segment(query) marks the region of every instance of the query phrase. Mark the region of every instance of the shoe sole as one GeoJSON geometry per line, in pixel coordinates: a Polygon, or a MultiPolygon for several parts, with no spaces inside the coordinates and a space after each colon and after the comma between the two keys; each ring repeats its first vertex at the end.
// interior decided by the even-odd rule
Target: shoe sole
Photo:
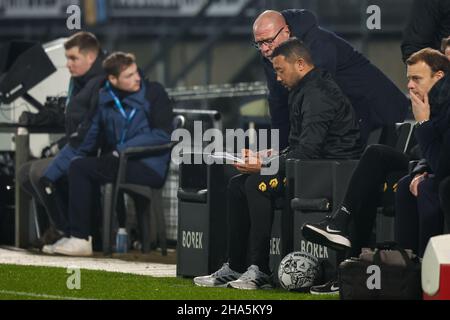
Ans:
{"type": "Polygon", "coordinates": [[[215,285],[203,284],[196,283],[194,282],[195,285],[200,287],[215,288],[224,288],[228,287],[228,283],[223,284],[219,285],[215,285]]]}
{"type": "Polygon", "coordinates": [[[73,252],[62,250],[55,250],[55,252],[53,253],[66,256],[83,257],[92,257],[93,255],[93,253],[80,253],[74,254],[73,252]]]}
{"type": "Polygon", "coordinates": [[[270,285],[264,285],[260,287],[244,287],[234,286],[231,284],[229,284],[228,287],[241,290],[268,290],[274,288],[270,285]]]}
{"type": "Polygon", "coordinates": [[[336,250],[341,251],[346,250],[351,248],[351,242],[346,238],[342,236],[328,233],[325,231],[310,225],[305,224],[302,228],[302,233],[305,239],[311,242],[315,243],[332,248],[336,250]]]}
{"type": "Polygon", "coordinates": [[[323,292],[319,293],[319,292],[310,291],[310,294],[317,295],[338,295],[339,293],[339,291],[333,292],[323,292]]]}
{"type": "Polygon", "coordinates": [[[43,248],[42,251],[42,253],[49,255],[53,255],[55,254],[54,250],[48,250],[43,248]]]}

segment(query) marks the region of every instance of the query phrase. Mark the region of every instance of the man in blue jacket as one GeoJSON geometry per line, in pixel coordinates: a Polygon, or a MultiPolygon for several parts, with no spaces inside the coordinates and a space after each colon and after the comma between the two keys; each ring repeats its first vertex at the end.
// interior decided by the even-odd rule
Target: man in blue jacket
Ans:
{"type": "Polygon", "coordinates": [[[384,126],[392,126],[397,122],[402,122],[405,118],[409,104],[405,95],[377,68],[347,42],[335,34],[320,27],[314,14],[307,10],[290,9],[280,12],[270,10],[262,13],[256,20],[253,27],[255,45],[260,51],[269,89],[269,105],[272,121],[272,129],[280,129],[280,150],[287,146],[289,130],[288,97],[288,90],[277,82],[271,59],[272,51],[286,40],[294,36],[304,42],[311,52],[315,65],[331,73],[337,83],[353,105],[360,123],[362,142],[366,141],[370,132],[375,129],[384,126]]]}
{"type": "MultiPolygon", "coordinates": [[[[44,252],[75,256],[92,256],[92,240],[91,209],[100,185],[115,180],[119,163],[119,153],[130,147],[161,145],[170,142],[173,114],[167,93],[159,83],[142,80],[133,55],[118,52],[111,55],[104,61],[103,66],[107,75],[107,79],[99,92],[96,100],[97,108],[92,108],[93,112],[91,119],[80,126],[77,133],[84,132],[83,139],[77,139],[77,134],[73,135],[71,141],[57,156],[45,173],[44,180],[50,192],[53,183],[67,173],[69,183],[69,198],[68,223],[64,228],[65,237],[54,244],[44,247],[44,252]],[[91,152],[101,146],[104,155],[100,157],[85,157],[91,152]]],[[[130,160],[127,165],[127,181],[156,188],[163,187],[170,157],[170,152],[161,155],[135,160],[130,160]]],[[[119,210],[124,208],[119,206],[119,210]]]]}

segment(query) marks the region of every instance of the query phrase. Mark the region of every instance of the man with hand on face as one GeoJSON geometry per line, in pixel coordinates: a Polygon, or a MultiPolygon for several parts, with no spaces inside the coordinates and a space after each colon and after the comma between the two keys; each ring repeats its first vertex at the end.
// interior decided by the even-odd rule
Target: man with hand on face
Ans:
{"type": "Polygon", "coordinates": [[[287,158],[302,159],[355,159],[360,157],[362,149],[359,143],[360,131],[355,113],[350,103],[336,84],[328,72],[315,68],[309,51],[302,42],[296,39],[290,39],[274,50],[272,59],[279,81],[290,90],[289,101],[289,110],[291,128],[289,138],[289,147],[279,155],[280,169],[277,175],[261,175],[261,169],[263,164],[259,154],[255,154],[249,151],[245,154],[247,164],[235,164],[236,168],[243,173],[232,178],[229,183],[227,196],[229,221],[229,262],[224,264],[220,270],[209,276],[195,277],[194,284],[209,287],[228,286],[239,289],[263,289],[272,287],[269,266],[269,248],[273,217],[273,204],[276,199],[285,195],[285,163],[287,158]],[[249,254],[249,267],[247,263],[247,250],[249,254]]]}
{"type": "Polygon", "coordinates": [[[365,144],[371,131],[384,126],[394,128],[396,122],[402,122],[405,118],[409,104],[405,95],[374,65],[346,41],[335,34],[319,26],[316,18],[312,12],[305,10],[290,9],[279,12],[271,10],[263,12],[254,23],[253,30],[255,46],[260,52],[269,90],[268,99],[273,129],[280,129],[280,151],[288,145],[289,125],[288,90],[277,81],[271,57],[275,48],[291,37],[295,37],[304,42],[305,46],[309,49],[315,66],[327,71],[331,74],[340,88],[350,101],[356,113],[361,129],[361,140],[365,144]]]}
{"type": "Polygon", "coordinates": [[[411,175],[405,177],[399,181],[396,197],[396,240],[402,247],[411,249],[422,257],[427,244],[430,238],[443,233],[443,215],[440,205],[438,191],[438,184],[441,180],[440,171],[449,166],[440,159],[446,151],[442,148],[448,147],[445,137],[450,134],[450,63],[446,56],[433,49],[427,48],[414,53],[406,62],[407,66],[408,88],[411,98],[412,108],[416,122],[416,137],[424,157],[414,169],[411,175]]]}
{"type": "MultiPolygon", "coordinates": [[[[438,195],[434,187],[434,179],[438,182],[445,176],[450,174],[448,144],[450,131],[449,116],[450,95],[448,77],[450,63],[444,55],[437,51],[428,48],[413,54],[407,61],[408,88],[411,96],[412,107],[417,124],[416,135],[421,150],[425,158],[414,170],[412,175],[404,178],[397,184],[396,199],[396,241],[405,248],[411,249],[422,256],[429,237],[442,232],[442,216],[440,212],[438,195]],[[429,175],[431,169],[436,170],[436,177],[429,175]]],[[[302,228],[302,233],[306,240],[341,251],[346,251],[346,258],[359,256],[361,249],[371,245],[371,236],[376,216],[380,193],[390,173],[407,172],[411,156],[386,145],[371,145],[365,151],[353,173],[342,203],[330,216],[318,223],[306,223],[302,228]],[[348,229],[352,221],[353,233],[348,229]]],[[[332,294],[340,292],[337,277],[325,284],[312,287],[311,294],[332,294]]]]}
{"type": "MultiPolygon", "coordinates": [[[[80,126],[78,132],[85,132],[82,139],[73,139],[58,155],[45,173],[45,177],[51,184],[67,173],[69,184],[68,224],[64,231],[64,237],[53,245],[44,246],[44,251],[50,254],[55,253],[72,256],[89,256],[93,254],[92,241],[92,207],[99,193],[100,186],[106,183],[115,181],[119,164],[119,153],[130,147],[141,147],[166,144],[170,142],[173,115],[170,101],[166,92],[161,84],[141,79],[134,55],[120,52],[108,56],[103,64],[107,78],[97,95],[95,113],[91,119],[80,126]],[[102,157],[86,157],[93,151],[102,146],[102,157]]],[[[170,151],[154,156],[128,160],[126,182],[150,186],[154,188],[161,188],[164,183],[170,157],[170,151]]],[[[125,217],[123,202],[118,205],[118,217],[125,217]]],[[[141,202],[138,196],[136,205],[140,206],[141,202]]],[[[119,199],[124,197],[119,195],[119,199]]]]}

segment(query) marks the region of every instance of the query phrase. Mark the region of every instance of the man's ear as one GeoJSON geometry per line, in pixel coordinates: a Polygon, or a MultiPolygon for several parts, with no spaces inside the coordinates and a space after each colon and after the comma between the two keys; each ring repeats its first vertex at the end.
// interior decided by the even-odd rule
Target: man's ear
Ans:
{"type": "Polygon", "coordinates": [[[295,63],[295,66],[298,71],[303,71],[305,67],[305,62],[303,58],[298,58],[295,63]]]}
{"type": "Polygon", "coordinates": [[[97,58],[97,56],[93,51],[89,51],[86,53],[86,57],[87,57],[89,62],[92,64],[94,63],[97,58]]]}
{"type": "Polygon", "coordinates": [[[440,80],[441,79],[445,76],[445,73],[441,70],[438,71],[433,75],[440,80]]]}
{"type": "Polygon", "coordinates": [[[287,31],[286,29],[287,33],[288,31],[289,37],[290,39],[292,37],[292,33],[289,26],[287,24],[286,26],[287,31]]]}
{"type": "Polygon", "coordinates": [[[108,80],[113,86],[117,87],[118,82],[118,78],[116,78],[116,77],[112,75],[108,75],[108,80]]]}

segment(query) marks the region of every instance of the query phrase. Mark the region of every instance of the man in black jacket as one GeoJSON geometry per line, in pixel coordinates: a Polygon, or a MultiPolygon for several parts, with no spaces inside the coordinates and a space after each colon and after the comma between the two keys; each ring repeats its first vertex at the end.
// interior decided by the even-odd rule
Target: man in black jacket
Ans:
{"type": "MultiPolygon", "coordinates": [[[[87,32],[79,32],[70,37],[64,44],[67,62],[67,66],[71,76],[66,103],[65,124],[65,136],[51,146],[52,156],[56,155],[61,148],[65,145],[68,140],[89,113],[90,101],[96,95],[92,94],[99,91],[102,81],[106,78],[102,66],[105,56],[95,35],[87,32]]],[[[44,206],[49,216],[51,226],[42,238],[43,242],[37,245],[41,246],[45,244],[54,242],[60,236],[55,230],[55,225],[61,225],[59,210],[57,205],[65,205],[61,202],[55,202],[53,198],[49,197],[40,183],[40,179],[53,158],[48,158],[27,162],[20,168],[19,177],[21,187],[41,204],[44,206]]]]}
{"type": "Polygon", "coordinates": [[[446,0],[414,0],[411,12],[410,20],[404,32],[403,39],[401,46],[402,56],[404,62],[414,53],[424,48],[433,48],[439,51],[442,38],[450,37],[450,1],[446,0]]]}
{"type": "Polygon", "coordinates": [[[371,131],[382,126],[392,126],[397,122],[402,122],[405,118],[408,106],[408,101],[405,95],[377,68],[347,42],[333,33],[318,26],[317,18],[308,10],[291,9],[280,12],[269,10],[261,14],[254,23],[253,29],[255,45],[260,51],[269,89],[269,104],[272,121],[272,128],[280,130],[280,149],[286,148],[289,131],[288,98],[288,91],[281,84],[277,82],[271,59],[272,52],[281,43],[294,36],[304,42],[311,52],[315,65],[331,73],[336,82],[352,104],[360,122],[362,141],[366,141],[371,131]]]}
{"type": "Polygon", "coordinates": [[[280,45],[274,52],[273,60],[278,80],[290,90],[289,100],[291,127],[289,138],[289,148],[279,155],[280,169],[277,175],[262,175],[261,168],[264,160],[251,152],[247,153],[247,164],[235,166],[243,173],[232,178],[228,186],[229,242],[229,261],[218,271],[212,275],[194,278],[194,284],[201,286],[228,286],[240,289],[258,289],[271,287],[269,263],[269,247],[273,216],[273,202],[284,195],[286,179],[285,180],[284,164],[287,158],[306,159],[359,159],[362,149],[359,143],[360,136],[357,118],[351,104],[334,81],[328,72],[315,68],[308,50],[302,42],[297,39],[291,39],[280,45]],[[249,268],[247,262],[247,247],[249,251],[249,268]]]}
{"type": "Polygon", "coordinates": [[[428,48],[419,51],[410,56],[406,62],[408,69],[408,88],[411,96],[412,108],[416,122],[416,137],[424,157],[409,176],[405,177],[399,181],[396,197],[396,241],[405,248],[410,248],[420,256],[423,256],[427,244],[430,238],[443,233],[443,215],[440,205],[438,191],[438,184],[447,173],[449,165],[447,161],[448,136],[450,132],[450,64],[445,56],[436,50],[428,48]]]}

